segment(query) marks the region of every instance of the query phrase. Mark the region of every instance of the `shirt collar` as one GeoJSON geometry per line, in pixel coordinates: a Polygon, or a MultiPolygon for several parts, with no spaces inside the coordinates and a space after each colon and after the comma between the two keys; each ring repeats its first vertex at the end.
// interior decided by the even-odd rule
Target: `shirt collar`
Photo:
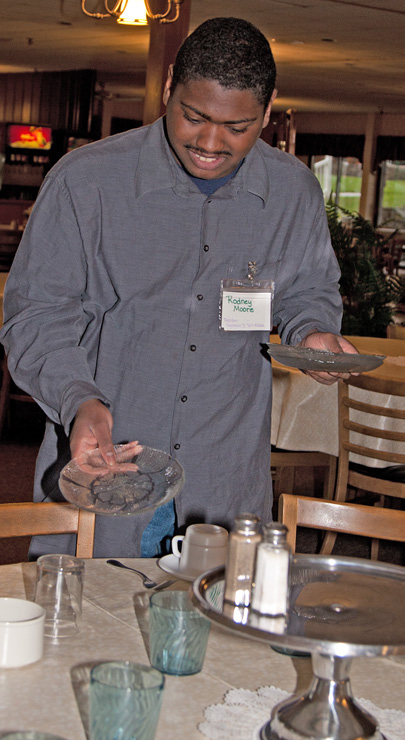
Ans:
{"type": "Polygon", "coordinates": [[[150,192],[162,189],[175,187],[177,179],[176,164],[165,137],[162,117],[149,126],[143,145],[141,145],[135,181],[135,196],[137,199],[150,192]]]}
{"type": "MultiPolygon", "coordinates": [[[[171,188],[180,196],[187,197],[193,194],[202,195],[187,173],[177,166],[165,136],[162,117],[149,126],[144,145],[141,147],[135,184],[135,197],[139,198],[152,191],[160,189],[171,188]]],[[[245,158],[245,161],[236,174],[225,187],[230,189],[230,197],[236,198],[240,190],[245,190],[261,198],[265,205],[270,195],[269,173],[264,160],[262,146],[268,146],[259,140],[245,158]]]]}
{"type": "Polygon", "coordinates": [[[259,197],[263,202],[265,206],[270,196],[270,175],[268,166],[265,162],[263,147],[269,147],[260,138],[247,156],[244,164],[239,173],[244,179],[242,187],[249,192],[259,197]]]}

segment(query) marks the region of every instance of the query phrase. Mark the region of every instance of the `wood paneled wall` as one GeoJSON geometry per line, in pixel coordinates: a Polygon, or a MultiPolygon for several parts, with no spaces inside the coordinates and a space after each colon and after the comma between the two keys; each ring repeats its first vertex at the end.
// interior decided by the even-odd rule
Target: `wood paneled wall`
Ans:
{"type": "Polygon", "coordinates": [[[91,130],[92,112],[96,78],[96,70],[75,70],[73,71],[0,74],[0,122],[28,123],[46,125],[50,125],[54,130],[59,129],[83,137],[88,137],[91,130]]]}

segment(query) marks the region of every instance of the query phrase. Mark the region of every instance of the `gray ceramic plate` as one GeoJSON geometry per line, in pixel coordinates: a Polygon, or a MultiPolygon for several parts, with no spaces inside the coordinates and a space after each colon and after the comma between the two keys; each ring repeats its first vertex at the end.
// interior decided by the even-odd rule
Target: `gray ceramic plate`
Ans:
{"type": "Polygon", "coordinates": [[[335,372],[361,372],[373,370],[378,367],[383,363],[385,356],[379,355],[354,354],[348,353],[336,353],[301,347],[297,347],[286,345],[282,345],[269,343],[267,346],[267,351],[269,355],[281,364],[303,370],[335,372]]]}
{"type": "Polygon", "coordinates": [[[124,445],[116,445],[117,464],[110,468],[105,465],[98,448],[70,461],[62,470],[59,481],[60,490],[66,499],[78,507],[98,514],[111,515],[129,515],[146,512],[168,502],[182,489],[184,482],[184,471],[180,463],[165,452],[135,443],[124,445]]]}

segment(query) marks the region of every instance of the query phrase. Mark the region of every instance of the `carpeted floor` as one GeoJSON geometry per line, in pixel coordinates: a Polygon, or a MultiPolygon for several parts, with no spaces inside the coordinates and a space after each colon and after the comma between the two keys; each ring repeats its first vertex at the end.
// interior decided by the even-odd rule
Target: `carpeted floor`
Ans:
{"type": "MultiPolygon", "coordinates": [[[[44,423],[42,411],[34,404],[14,403],[11,410],[10,419],[0,444],[0,468],[1,476],[0,503],[16,501],[32,501],[33,480],[36,456],[42,438],[44,423]]],[[[295,476],[295,492],[301,495],[322,496],[322,479],[319,471],[303,468],[297,468],[295,476]]],[[[10,538],[0,540],[0,564],[26,561],[30,538],[10,538]]],[[[369,557],[370,542],[365,538],[343,535],[338,535],[333,554],[355,557],[369,557]]],[[[320,533],[310,529],[299,529],[297,539],[297,552],[315,553],[320,545],[320,533]]],[[[404,546],[398,543],[381,542],[379,560],[405,566],[404,546]]]]}

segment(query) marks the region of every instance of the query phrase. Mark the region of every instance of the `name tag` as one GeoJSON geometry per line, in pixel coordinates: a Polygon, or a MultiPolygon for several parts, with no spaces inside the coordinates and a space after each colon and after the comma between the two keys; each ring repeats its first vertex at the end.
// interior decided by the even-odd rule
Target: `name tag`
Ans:
{"type": "Polygon", "coordinates": [[[272,304],[274,289],[273,281],[259,281],[249,282],[227,279],[222,281],[221,285],[220,328],[226,331],[270,331],[272,327],[272,304]]]}

